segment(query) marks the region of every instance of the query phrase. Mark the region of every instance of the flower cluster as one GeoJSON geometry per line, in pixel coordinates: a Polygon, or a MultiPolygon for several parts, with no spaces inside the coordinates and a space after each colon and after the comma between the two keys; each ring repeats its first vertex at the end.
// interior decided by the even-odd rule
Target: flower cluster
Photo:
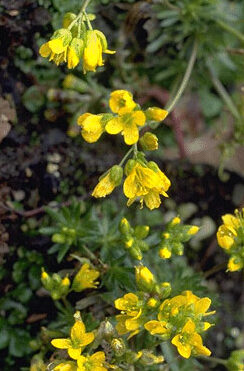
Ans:
{"type": "Polygon", "coordinates": [[[226,253],[230,256],[228,263],[228,270],[232,272],[240,270],[244,267],[244,209],[242,209],[242,212],[235,211],[235,215],[229,214],[222,216],[223,223],[218,229],[217,234],[217,238],[219,246],[224,249],[226,253]]]}
{"type": "Polygon", "coordinates": [[[203,345],[202,338],[200,334],[212,326],[209,322],[204,322],[204,317],[212,314],[216,312],[207,312],[211,304],[211,300],[207,297],[203,298],[199,298],[190,291],[186,291],[175,297],[164,299],[170,295],[170,284],[166,282],[159,284],[148,268],[143,266],[140,266],[136,268],[136,278],[137,286],[140,291],[136,293],[127,293],[121,298],[115,300],[115,307],[122,312],[116,316],[117,322],[116,329],[120,335],[129,334],[128,339],[145,329],[153,336],[157,336],[163,340],[171,339],[172,344],[176,346],[178,351],[184,358],[188,358],[192,355],[203,355],[208,356],[211,354],[210,350],[203,345]]]}
{"type": "Polygon", "coordinates": [[[70,280],[67,276],[62,279],[59,274],[55,273],[51,276],[49,275],[43,270],[41,277],[42,283],[46,290],[48,290],[53,300],[58,300],[64,297],[66,297],[69,292],[73,291],[80,292],[86,289],[93,288],[97,288],[98,283],[96,280],[100,274],[96,269],[91,268],[89,264],[85,262],[82,266],[78,272],[75,276],[71,286],[70,280]]]}
{"type": "MultiPolygon", "coordinates": [[[[78,118],[78,124],[82,129],[81,134],[86,141],[90,143],[96,142],[104,132],[113,135],[121,133],[123,135],[125,143],[128,145],[132,145],[138,142],[139,138],[139,129],[145,125],[146,121],[154,121],[159,122],[164,120],[168,113],[167,111],[156,107],[149,108],[145,111],[142,110],[138,103],[135,102],[131,93],[125,90],[116,90],[111,93],[109,101],[109,105],[112,112],[111,114],[100,114],[96,115],[88,113],[85,113],[78,118]]],[[[148,133],[142,137],[142,146],[146,146],[149,149],[157,149],[157,138],[148,133]]]]}
{"type": "Polygon", "coordinates": [[[184,248],[183,243],[191,239],[193,235],[194,235],[198,232],[199,228],[198,226],[190,225],[185,225],[181,224],[181,220],[179,217],[175,217],[168,223],[164,231],[161,236],[161,241],[159,247],[159,256],[163,259],[169,259],[173,254],[182,256],[184,252],[184,248]]]}
{"type": "MultiPolygon", "coordinates": [[[[57,65],[66,62],[69,69],[75,68],[82,59],[83,70],[84,74],[88,71],[95,71],[97,67],[103,65],[102,53],[112,54],[116,52],[107,49],[107,41],[105,35],[100,31],[91,29],[91,25],[89,17],[84,11],[82,14],[77,15],[73,13],[68,13],[64,16],[63,23],[63,28],[56,30],[49,41],[43,44],[40,48],[39,52],[42,57],[49,58],[49,61],[53,61],[57,65]]],[[[94,18],[94,16],[90,14],[90,18],[94,18]]]]}
{"type": "Polygon", "coordinates": [[[127,205],[130,206],[138,197],[142,208],[144,203],[151,210],[160,206],[161,202],[160,195],[167,197],[167,191],[170,186],[170,181],[166,176],[159,168],[155,162],[146,160],[143,152],[138,152],[137,147],[138,140],[143,150],[153,150],[158,148],[157,136],[149,132],[145,133],[139,141],[139,130],[144,126],[146,122],[159,122],[165,119],[168,113],[167,111],[156,107],[149,108],[145,111],[134,101],[131,93],[125,90],[116,90],[111,93],[109,103],[110,108],[113,113],[96,114],[85,113],[78,118],[78,125],[82,127],[81,134],[86,141],[90,143],[96,142],[104,132],[114,135],[121,133],[127,145],[133,145],[134,154],[132,159],[127,160],[124,170],[122,166],[128,155],[126,155],[119,165],[115,165],[100,177],[99,181],[92,194],[96,198],[108,196],[122,181],[124,173],[126,177],[123,188],[125,196],[129,198],[127,205]]]}
{"type": "Polygon", "coordinates": [[[142,252],[149,250],[149,246],[144,240],[148,235],[150,229],[149,226],[145,225],[137,226],[134,228],[132,227],[126,218],[123,218],[120,223],[119,227],[123,242],[125,250],[129,252],[130,254],[134,259],[141,260],[143,256],[142,252]]]}

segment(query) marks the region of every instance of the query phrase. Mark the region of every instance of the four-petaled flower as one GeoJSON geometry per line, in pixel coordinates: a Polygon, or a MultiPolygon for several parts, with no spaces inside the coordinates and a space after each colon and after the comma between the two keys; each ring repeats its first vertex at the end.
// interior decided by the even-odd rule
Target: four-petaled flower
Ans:
{"type": "Polygon", "coordinates": [[[176,346],[178,351],[181,356],[185,358],[189,358],[190,357],[192,353],[196,355],[201,355],[210,356],[211,352],[207,347],[203,346],[203,344],[201,336],[195,331],[196,329],[195,323],[191,320],[188,320],[187,322],[182,329],[180,333],[175,336],[172,340],[172,344],[176,346]]]}
{"type": "Polygon", "coordinates": [[[100,273],[96,269],[92,269],[88,263],[84,263],[86,264],[83,264],[79,271],[76,275],[74,279],[72,284],[72,288],[74,291],[79,292],[89,288],[96,288],[99,282],[95,280],[99,277],[100,273]]]}
{"type": "Polygon", "coordinates": [[[108,368],[104,367],[105,359],[105,353],[101,351],[95,353],[90,356],[88,355],[84,356],[82,355],[78,358],[77,362],[78,366],[78,371],[106,371],[107,369],[108,368]]]}
{"type": "Polygon", "coordinates": [[[67,349],[69,356],[74,359],[78,359],[84,347],[94,341],[94,334],[91,332],[86,333],[85,324],[81,321],[76,321],[71,330],[70,338],[64,339],[63,338],[57,339],[52,339],[51,344],[55,347],[59,349],[67,349]]]}

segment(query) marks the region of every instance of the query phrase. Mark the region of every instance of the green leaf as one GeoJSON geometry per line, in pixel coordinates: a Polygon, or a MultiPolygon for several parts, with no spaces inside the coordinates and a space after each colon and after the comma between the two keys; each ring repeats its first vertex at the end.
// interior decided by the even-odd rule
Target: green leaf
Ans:
{"type": "Polygon", "coordinates": [[[32,86],[26,90],[22,98],[24,106],[31,112],[34,113],[38,112],[44,105],[45,103],[45,97],[41,90],[36,86],[32,86]]]}

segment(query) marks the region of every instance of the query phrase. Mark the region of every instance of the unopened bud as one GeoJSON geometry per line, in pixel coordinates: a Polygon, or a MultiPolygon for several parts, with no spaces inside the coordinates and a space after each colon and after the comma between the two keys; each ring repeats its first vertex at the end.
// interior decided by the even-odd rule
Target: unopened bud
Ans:
{"type": "Polygon", "coordinates": [[[135,236],[139,239],[144,239],[148,236],[150,228],[150,227],[146,225],[141,225],[143,226],[136,226],[135,229],[135,236]]]}
{"type": "Polygon", "coordinates": [[[148,132],[147,132],[140,138],[139,142],[143,150],[153,151],[158,149],[158,139],[156,135],[152,133],[148,132]]]}
{"type": "Polygon", "coordinates": [[[136,281],[138,289],[146,292],[150,292],[154,289],[155,283],[155,278],[154,276],[148,268],[144,266],[137,266],[136,268],[135,266],[135,271],[136,281]]]}
{"type": "Polygon", "coordinates": [[[142,355],[140,359],[140,363],[141,363],[146,366],[150,366],[151,365],[160,363],[164,362],[164,357],[162,356],[156,356],[150,351],[146,349],[144,350],[142,350],[142,355]]]}
{"type": "Polygon", "coordinates": [[[124,173],[125,171],[126,176],[128,176],[129,175],[136,164],[136,161],[132,159],[131,159],[129,160],[128,160],[125,166],[124,173]]]}
{"type": "Polygon", "coordinates": [[[52,242],[61,244],[65,243],[65,239],[66,240],[64,235],[56,233],[52,236],[52,242]]]}
{"type": "Polygon", "coordinates": [[[191,226],[187,233],[187,234],[191,235],[195,235],[199,230],[199,227],[197,226],[191,226]]]}
{"type": "Polygon", "coordinates": [[[159,250],[159,254],[160,258],[164,259],[168,259],[170,258],[172,254],[170,250],[166,247],[164,247],[159,250]]]}
{"type": "Polygon", "coordinates": [[[121,356],[125,353],[126,349],[125,343],[124,342],[122,338],[115,338],[117,339],[113,339],[111,343],[111,346],[114,351],[116,356],[121,356]]]}
{"type": "Polygon", "coordinates": [[[112,182],[115,186],[119,186],[121,183],[123,176],[123,169],[122,167],[118,165],[115,165],[110,169],[109,174],[110,178],[112,182]]]}
{"type": "Polygon", "coordinates": [[[145,112],[147,120],[151,120],[154,121],[159,122],[165,119],[168,114],[168,111],[163,109],[161,109],[157,107],[149,107],[145,112]]]}
{"type": "Polygon", "coordinates": [[[125,235],[129,233],[131,229],[130,225],[127,219],[126,218],[122,218],[122,220],[121,220],[119,225],[119,229],[121,233],[121,234],[125,235]]]}

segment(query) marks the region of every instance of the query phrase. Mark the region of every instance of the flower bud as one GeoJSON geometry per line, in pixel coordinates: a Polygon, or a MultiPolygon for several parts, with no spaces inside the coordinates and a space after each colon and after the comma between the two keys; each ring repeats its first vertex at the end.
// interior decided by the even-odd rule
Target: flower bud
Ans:
{"type": "Polygon", "coordinates": [[[123,169],[122,167],[118,165],[114,165],[110,170],[109,175],[110,173],[110,178],[112,182],[115,186],[119,186],[121,183],[123,176],[123,169]]]}
{"type": "Polygon", "coordinates": [[[114,327],[110,321],[106,319],[106,320],[101,323],[98,330],[98,333],[101,334],[102,338],[103,338],[108,341],[112,339],[116,334],[116,331],[114,327]]]}
{"type": "Polygon", "coordinates": [[[155,307],[159,306],[160,303],[157,299],[153,298],[149,298],[146,304],[148,306],[146,307],[153,308],[157,308],[155,307]]]}
{"type": "Polygon", "coordinates": [[[121,234],[125,235],[129,234],[129,233],[131,229],[130,225],[127,219],[126,218],[122,218],[119,225],[119,229],[121,234]]]}
{"type": "Polygon", "coordinates": [[[140,260],[142,260],[143,256],[141,251],[137,244],[133,244],[133,245],[130,249],[129,247],[129,252],[131,256],[135,259],[140,260]]]}
{"type": "Polygon", "coordinates": [[[52,242],[61,244],[65,243],[66,240],[64,235],[56,233],[52,236],[52,242]]]}
{"type": "Polygon", "coordinates": [[[180,242],[173,242],[172,245],[172,252],[176,254],[177,255],[182,256],[184,252],[184,247],[182,243],[180,242]]]}
{"type": "Polygon", "coordinates": [[[155,286],[155,278],[154,276],[148,268],[144,266],[137,266],[136,268],[135,266],[135,271],[136,281],[138,289],[147,292],[152,292],[155,286]]]}
{"type": "Polygon", "coordinates": [[[145,112],[147,120],[150,120],[158,122],[162,121],[167,117],[168,113],[168,111],[161,109],[157,107],[149,107],[145,112]]]}
{"type": "Polygon", "coordinates": [[[169,282],[162,282],[161,284],[157,285],[157,289],[156,287],[158,294],[159,294],[161,299],[165,299],[166,298],[170,295],[171,291],[171,286],[169,282]]]}
{"type": "Polygon", "coordinates": [[[169,251],[168,247],[163,247],[159,250],[159,254],[160,258],[164,259],[168,259],[170,258],[172,254],[170,250],[169,251]]]}
{"type": "Polygon", "coordinates": [[[156,356],[150,351],[146,349],[144,350],[142,350],[142,355],[140,359],[140,363],[141,363],[146,366],[151,366],[151,365],[160,363],[164,362],[164,357],[162,356],[156,356]]]}
{"type": "Polygon", "coordinates": [[[172,219],[170,224],[173,226],[179,224],[180,224],[181,220],[178,216],[176,217],[175,217],[172,219]]]}
{"type": "Polygon", "coordinates": [[[199,230],[199,227],[197,226],[191,226],[187,233],[187,234],[191,235],[195,235],[199,230]]]}
{"type": "Polygon", "coordinates": [[[128,160],[125,166],[125,167],[124,171],[126,176],[128,176],[131,172],[136,164],[136,161],[132,159],[131,159],[129,160],[128,160]]]}
{"type": "Polygon", "coordinates": [[[139,239],[144,239],[148,236],[150,228],[149,226],[143,225],[141,226],[136,226],[135,229],[135,236],[139,239]]]}
{"type": "Polygon", "coordinates": [[[46,273],[44,269],[42,271],[41,277],[41,281],[43,285],[46,290],[50,290],[52,286],[52,280],[50,276],[46,273]]]}
{"type": "Polygon", "coordinates": [[[111,346],[114,351],[116,356],[120,357],[121,356],[125,353],[126,349],[126,348],[125,344],[122,338],[116,338],[112,340],[111,345],[111,346]]]}
{"type": "Polygon", "coordinates": [[[64,28],[68,28],[68,27],[71,23],[76,17],[76,14],[74,13],[69,12],[65,13],[65,14],[63,18],[63,26],[64,28]]]}
{"type": "Polygon", "coordinates": [[[147,132],[140,138],[139,142],[143,150],[153,151],[158,149],[158,139],[156,135],[152,133],[148,132],[147,132]]]}

